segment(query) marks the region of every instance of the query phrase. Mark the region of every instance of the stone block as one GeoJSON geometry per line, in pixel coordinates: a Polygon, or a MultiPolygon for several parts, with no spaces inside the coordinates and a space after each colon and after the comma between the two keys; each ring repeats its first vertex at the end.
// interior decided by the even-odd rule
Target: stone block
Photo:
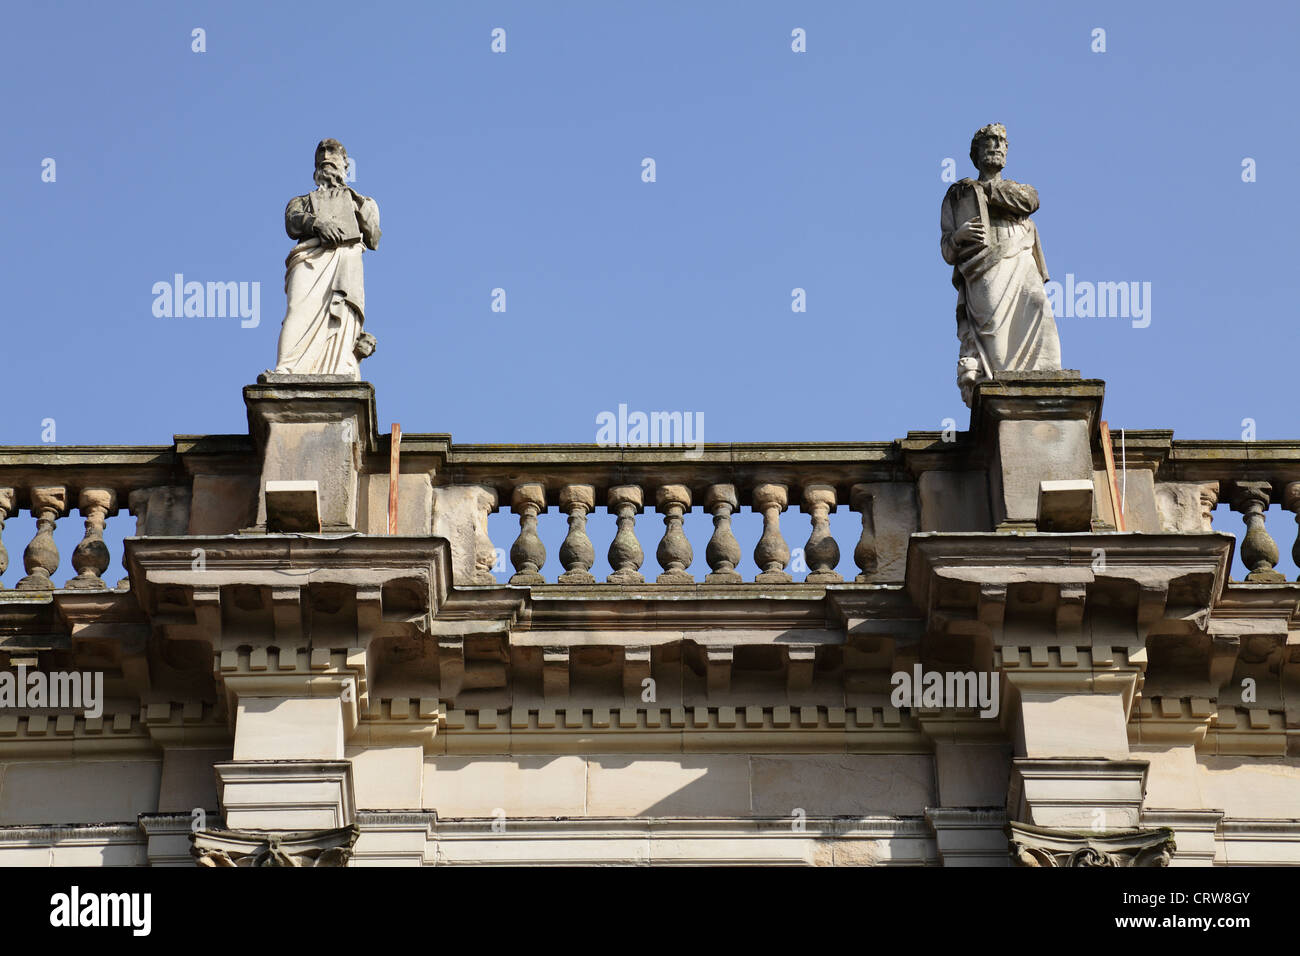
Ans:
{"type": "Polygon", "coordinates": [[[137,867],[149,865],[146,845],[142,837],[140,843],[110,843],[83,845],[54,845],[51,849],[51,865],[57,867],[137,867]]]}
{"type": "Polygon", "coordinates": [[[944,807],[1004,807],[1010,772],[1011,748],[1006,744],[968,744],[937,740],[935,744],[935,762],[939,803],[944,807]]]}
{"type": "Polygon", "coordinates": [[[321,525],[318,481],[313,480],[276,480],[267,482],[265,488],[266,528],[269,533],[320,533],[321,525]]]}
{"type": "Polygon", "coordinates": [[[341,700],[336,697],[308,698],[266,698],[244,697],[238,701],[233,757],[234,761],[307,759],[328,760],[342,759],[344,754],[344,714],[341,700]]]}
{"type": "Polygon", "coordinates": [[[437,810],[440,818],[471,817],[489,817],[499,808],[509,817],[546,816],[579,816],[585,813],[587,763],[583,757],[570,755],[555,757],[518,757],[496,756],[439,757],[425,761],[424,808],[437,810]]]}
{"type": "Polygon", "coordinates": [[[362,748],[348,748],[345,755],[352,761],[354,785],[358,809],[363,810],[410,809],[422,807],[423,763],[424,750],[420,744],[412,745],[362,748]]]}
{"type": "Polygon", "coordinates": [[[351,762],[345,760],[329,761],[303,760],[224,761],[214,767],[219,801],[228,829],[297,830],[330,829],[346,826],[355,821],[355,804],[351,762]]]}
{"type": "Polygon", "coordinates": [[[157,811],[161,765],[160,760],[80,760],[15,761],[5,765],[0,783],[0,825],[92,823],[134,820],[139,813],[157,811]]]}
{"type": "MultiPolygon", "coordinates": [[[[425,536],[432,534],[433,488],[430,476],[426,474],[400,474],[398,484],[397,535],[425,536]]],[[[387,534],[390,477],[386,472],[361,476],[364,506],[359,517],[359,528],[364,534],[387,534]]]]}
{"type": "MultiPolygon", "coordinates": [[[[1117,483],[1120,487],[1124,510],[1125,527],[1127,532],[1159,533],[1162,529],[1156,496],[1156,487],[1153,473],[1148,469],[1131,468],[1117,473],[1117,483]]],[[[1099,489],[1105,486],[1099,485],[1099,489]]]]}
{"type": "Polygon", "coordinates": [[[476,485],[461,485],[432,488],[431,535],[447,539],[451,549],[453,580],[457,584],[489,583],[490,572],[480,580],[475,568],[491,568],[495,556],[487,535],[487,514],[497,506],[497,494],[492,488],[476,485]]]}
{"type": "Polygon", "coordinates": [[[1093,482],[1090,476],[1086,479],[1068,479],[1044,480],[1040,482],[1038,507],[1036,519],[1038,531],[1046,532],[1086,532],[1091,530],[1094,513],[1094,491],[1093,482]]]}
{"type": "Polygon", "coordinates": [[[867,578],[870,583],[900,583],[905,577],[907,551],[910,536],[921,528],[917,500],[916,486],[910,482],[874,482],[865,484],[872,501],[877,561],[876,571],[867,578]]]}
{"type": "Polygon", "coordinates": [[[192,488],[192,503],[189,513],[188,535],[219,535],[235,533],[252,525],[255,521],[258,495],[258,478],[253,476],[195,475],[192,488]]]}
{"type": "Polygon", "coordinates": [[[993,517],[996,524],[1036,525],[1039,493],[1042,481],[1063,480],[1092,480],[1092,463],[1089,424],[1085,419],[1058,419],[1052,420],[1010,419],[999,422],[997,434],[997,461],[991,473],[995,476],[993,517]]]}
{"type": "Polygon", "coordinates": [[[1013,736],[1018,755],[1036,758],[1091,757],[1127,758],[1129,754],[1123,699],[1119,694],[1037,694],[1023,693],[1021,701],[1020,714],[1013,736]]]}
{"type": "Polygon", "coordinates": [[[1201,793],[1199,771],[1195,749],[1190,745],[1164,748],[1148,747],[1135,747],[1132,752],[1134,757],[1149,761],[1145,807],[1169,809],[1203,809],[1204,805],[1201,793]]]}
{"type": "MultiPolygon", "coordinates": [[[[357,506],[357,447],[355,439],[355,423],[350,420],[333,421],[271,422],[264,455],[262,478],[263,486],[274,481],[314,480],[318,485],[321,526],[329,530],[355,529],[357,506]]],[[[257,526],[264,527],[266,520],[266,503],[264,493],[259,499],[257,526]]]]}
{"type": "Polygon", "coordinates": [[[1057,759],[1042,760],[1017,758],[1013,763],[1007,810],[1011,819],[1043,827],[1066,829],[1108,830],[1137,828],[1140,824],[1147,764],[1145,760],[1057,759]]]}
{"type": "Polygon", "coordinates": [[[926,755],[815,755],[755,756],[751,758],[754,813],[766,816],[791,816],[797,808],[811,815],[901,815],[918,816],[936,801],[933,757],[926,755]]]}
{"type": "Polygon", "coordinates": [[[989,510],[987,477],[983,471],[924,471],[919,477],[917,483],[921,531],[964,532],[985,532],[993,530],[989,510]]]}
{"type": "Polygon", "coordinates": [[[191,518],[192,491],[188,486],[159,486],[131,491],[128,496],[129,512],[137,517],[137,526],[135,532],[136,536],[170,536],[186,534],[191,518]]]}
{"type": "Polygon", "coordinates": [[[745,755],[713,755],[694,757],[652,757],[600,755],[590,757],[587,788],[587,813],[598,816],[746,816],[750,806],[749,761],[745,755]]]}
{"type": "Polygon", "coordinates": [[[1201,756],[1199,763],[1200,787],[1206,807],[1223,808],[1228,818],[1293,820],[1300,816],[1300,767],[1292,760],[1268,757],[1230,756],[1201,756]]]}
{"type": "Polygon", "coordinates": [[[158,804],[158,813],[178,812],[187,813],[196,808],[211,810],[218,806],[213,768],[216,763],[231,760],[231,749],[211,749],[167,747],[163,754],[158,804]]]}
{"type": "MultiPolygon", "coordinates": [[[[1154,487],[1155,503],[1161,530],[1178,533],[1195,533],[1212,531],[1211,520],[1206,516],[1207,505],[1211,506],[1206,484],[1188,482],[1156,482],[1154,487]]],[[[1217,487],[1210,485],[1214,490],[1214,496],[1217,500],[1217,487]]]]}

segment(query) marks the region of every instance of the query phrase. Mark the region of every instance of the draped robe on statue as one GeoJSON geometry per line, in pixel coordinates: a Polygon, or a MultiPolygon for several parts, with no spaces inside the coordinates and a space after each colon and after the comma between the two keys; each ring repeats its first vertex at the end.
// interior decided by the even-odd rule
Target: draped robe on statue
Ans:
{"type": "MultiPolygon", "coordinates": [[[[960,342],[959,383],[968,371],[976,371],[976,379],[994,378],[1003,371],[1059,370],[1061,366],[1059,339],[1056,324],[1044,290],[1048,276],[1036,227],[1028,217],[1040,207],[1035,188],[1008,180],[993,181],[988,196],[974,180],[966,179],[952,185],[944,198],[941,216],[941,251],[946,262],[954,266],[952,281],[958,291],[957,322],[960,342]],[[953,232],[971,218],[984,221],[987,244],[972,243],[954,244],[953,232]]],[[[973,382],[963,382],[963,393],[969,405],[968,388],[973,382]]]]}
{"type": "Polygon", "coordinates": [[[375,249],[380,235],[377,204],[345,186],[321,187],[311,193],[291,200],[286,210],[286,230],[291,238],[301,239],[286,259],[285,289],[288,302],[280,336],[276,372],[296,374],[342,374],[359,381],[359,358],[355,349],[364,324],[363,245],[375,249]],[[326,245],[313,231],[314,220],[328,220],[343,229],[344,240],[336,245],[326,245]]]}

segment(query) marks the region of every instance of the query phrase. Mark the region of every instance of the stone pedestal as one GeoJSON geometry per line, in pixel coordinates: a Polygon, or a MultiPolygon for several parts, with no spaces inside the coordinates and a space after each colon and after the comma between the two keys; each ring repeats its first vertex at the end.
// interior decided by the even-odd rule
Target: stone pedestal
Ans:
{"type": "Polygon", "coordinates": [[[352,381],[341,375],[304,376],[264,373],[256,384],[244,387],[250,432],[262,462],[256,521],[250,532],[267,532],[266,486],[268,481],[317,482],[320,528],[323,533],[357,530],[358,481],[363,455],[377,453],[378,441],[373,387],[369,383],[352,381]]]}
{"type": "Polygon", "coordinates": [[[1143,760],[1076,759],[1070,758],[1043,759],[1019,758],[1013,760],[1007,808],[1009,818],[1042,827],[1103,832],[1135,828],[1140,824],[1148,762],[1143,760]]]}
{"type": "Polygon", "coordinates": [[[230,830],[269,831],[307,831],[332,829],[350,825],[355,822],[356,814],[351,761],[346,760],[264,760],[260,761],[233,761],[215,765],[218,794],[226,825],[230,830]]]}
{"type": "Polygon", "coordinates": [[[935,835],[935,841],[944,867],[1006,867],[1011,863],[1006,832],[1007,818],[1002,810],[961,808],[926,808],[925,817],[935,835]]]}
{"type": "MultiPolygon", "coordinates": [[[[1043,481],[1094,481],[1092,448],[1098,435],[1104,385],[1100,380],[1081,380],[1077,371],[1065,370],[1058,372],[1022,373],[977,384],[972,409],[971,430],[988,457],[990,502],[994,527],[1000,531],[1049,530],[1038,526],[1040,493],[1043,481]]],[[[1097,518],[1094,493],[1092,530],[1104,530],[1097,518]]]]}

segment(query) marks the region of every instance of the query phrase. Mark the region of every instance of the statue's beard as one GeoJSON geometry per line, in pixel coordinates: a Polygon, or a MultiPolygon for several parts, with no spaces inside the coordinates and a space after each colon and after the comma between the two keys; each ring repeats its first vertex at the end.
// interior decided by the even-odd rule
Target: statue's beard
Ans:
{"type": "Polygon", "coordinates": [[[317,185],[325,187],[339,187],[345,185],[345,174],[336,164],[326,162],[318,166],[314,175],[314,180],[317,185]]]}

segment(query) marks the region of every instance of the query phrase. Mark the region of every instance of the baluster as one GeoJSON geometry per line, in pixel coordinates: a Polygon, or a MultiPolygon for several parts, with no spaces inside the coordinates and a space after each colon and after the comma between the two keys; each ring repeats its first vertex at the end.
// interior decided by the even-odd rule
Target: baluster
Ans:
{"type": "Polygon", "coordinates": [[[1199,495],[1200,513],[1203,524],[1203,530],[1207,532],[1212,531],[1212,518],[1213,512],[1219,502],[1220,485],[1218,481],[1204,483],[1199,486],[1199,495]]]}
{"type": "Polygon", "coordinates": [[[804,488],[802,511],[810,515],[812,522],[811,534],[804,548],[805,559],[810,569],[805,580],[810,583],[838,583],[844,580],[835,569],[840,559],[840,548],[829,530],[829,514],[836,504],[836,488],[828,484],[813,483],[804,488]]]}
{"type": "Polygon", "coordinates": [[[742,581],[742,576],[735,570],[742,556],[741,548],[731,528],[731,517],[739,504],[734,484],[714,484],[709,487],[706,498],[706,510],[712,513],[714,530],[706,549],[706,559],[711,571],[705,578],[705,584],[734,584],[742,581]]]}
{"type": "Polygon", "coordinates": [[[1266,530],[1264,513],[1268,507],[1271,490],[1271,483],[1258,481],[1237,481],[1235,485],[1232,509],[1242,513],[1247,530],[1240,549],[1243,562],[1249,571],[1245,581],[1272,583],[1285,581],[1285,576],[1273,569],[1279,558],[1279,552],[1276,544],[1266,530]]]}
{"type": "Polygon", "coordinates": [[[789,583],[792,579],[790,574],[783,570],[790,557],[790,551],[782,536],[779,523],[781,513],[788,504],[787,486],[783,484],[762,484],[754,488],[751,506],[763,514],[764,529],[754,552],[754,558],[761,571],[755,578],[756,583],[771,584],[789,583]]]}
{"type": "Polygon", "coordinates": [[[1296,540],[1292,548],[1293,561],[1300,567],[1300,481],[1287,483],[1284,490],[1284,507],[1295,514],[1296,522],[1298,526],[1298,532],[1296,540]]]}
{"type": "Polygon", "coordinates": [[[110,564],[110,554],[103,540],[103,533],[107,517],[116,510],[116,492],[111,489],[82,489],[79,498],[79,509],[85,519],[85,535],[74,550],[71,563],[78,575],[66,583],[64,587],[76,589],[102,589],[108,587],[101,577],[110,564]]]}
{"type": "Polygon", "coordinates": [[[66,489],[62,487],[36,487],[31,489],[31,509],[37,520],[37,533],[24,551],[24,565],[27,575],[16,584],[18,590],[54,590],[54,585],[50,575],[58,568],[60,557],[53,535],[57,518],[66,512],[66,489]]]}
{"type": "Polygon", "coordinates": [[[515,487],[512,496],[512,509],[519,514],[520,533],[510,550],[510,557],[516,571],[509,580],[509,584],[537,585],[545,583],[540,571],[546,560],[546,549],[537,534],[537,515],[546,508],[544,484],[539,483],[524,483],[515,487]]]}
{"type": "Polygon", "coordinates": [[[656,579],[657,584],[676,585],[695,584],[695,579],[686,569],[693,562],[693,549],[683,530],[683,516],[691,507],[691,492],[686,485],[663,485],[656,490],[656,508],[664,515],[665,532],[656,552],[657,559],[664,571],[656,579]]]}
{"type": "MultiPolygon", "coordinates": [[[[0,488],[0,535],[2,535],[6,519],[15,513],[15,488],[0,488]]],[[[4,574],[8,567],[9,561],[8,553],[3,543],[2,537],[0,537],[0,577],[4,574]]],[[[0,584],[0,590],[4,586],[0,584]]]]}
{"type": "Polygon", "coordinates": [[[869,484],[857,484],[852,486],[850,500],[851,510],[862,512],[862,533],[854,551],[854,561],[860,572],[856,577],[856,582],[869,582],[878,570],[878,556],[874,523],[874,508],[875,496],[869,484]]]}
{"type": "Polygon", "coordinates": [[[558,579],[560,584],[581,585],[593,584],[596,579],[590,572],[594,559],[594,549],[586,530],[587,516],[594,510],[595,492],[592,485],[566,485],[561,489],[559,497],[560,509],[568,514],[568,532],[559,552],[560,562],[565,569],[558,579]]]}
{"type": "Polygon", "coordinates": [[[608,583],[623,585],[644,584],[644,577],[638,570],[644,559],[643,551],[635,535],[635,515],[641,511],[643,506],[643,493],[641,487],[632,485],[610,487],[607,497],[607,509],[617,514],[617,532],[608,551],[609,563],[614,570],[607,578],[608,583]]]}
{"type": "Polygon", "coordinates": [[[474,569],[472,579],[474,584],[494,585],[498,583],[492,570],[496,563],[496,551],[488,532],[488,516],[497,509],[499,498],[495,488],[480,485],[474,486],[473,499],[475,509],[474,522],[474,569]]]}

